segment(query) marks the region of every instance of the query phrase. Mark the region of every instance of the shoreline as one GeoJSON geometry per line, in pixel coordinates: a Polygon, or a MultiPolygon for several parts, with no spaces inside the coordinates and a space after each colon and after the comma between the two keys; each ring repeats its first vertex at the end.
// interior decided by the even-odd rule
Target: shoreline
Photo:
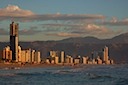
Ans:
{"type": "Polygon", "coordinates": [[[16,69],[14,68],[32,68],[35,67],[33,68],[40,67],[47,67],[58,66],[62,66],[64,65],[51,64],[27,64],[23,65],[15,63],[3,64],[5,63],[0,63],[0,69],[8,68],[12,69],[10,68],[14,69],[12,68],[16,69]]]}
{"type": "Polygon", "coordinates": [[[0,69],[11,69],[20,68],[18,69],[23,68],[34,68],[43,67],[41,68],[46,67],[57,67],[70,66],[82,66],[80,64],[76,65],[68,64],[41,64],[43,63],[37,64],[25,64],[21,65],[23,64],[13,63],[0,63],[0,69]]]}
{"type": "MultiPolygon", "coordinates": [[[[0,69],[15,69],[19,68],[17,69],[28,68],[34,68],[43,67],[41,68],[46,67],[62,67],[67,66],[74,67],[78,68],[76,67],[87,66],[93,66],[91,65],[95,66],[93,65],[98,66],[104,65],[102,66],[108,66],[104,64],[75,64],[77,65],[71,64],[43,64],[45,63],[41,64],[43,63],[37,64],[25,64],[21,65],[23,64],[13,63],[0,63],[0,69]]],[[[117,64],[112,64],[115,65],[117,64]]]]}

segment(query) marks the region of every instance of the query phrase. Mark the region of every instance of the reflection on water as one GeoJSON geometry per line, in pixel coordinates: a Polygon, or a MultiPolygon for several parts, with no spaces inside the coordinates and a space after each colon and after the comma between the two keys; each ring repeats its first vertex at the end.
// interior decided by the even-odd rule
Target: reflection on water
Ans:
{"type": "Polygon", "coordinates": [[[110,66],[100,65],[95,66],[91,65],[86,65],[88,66],[83,66],[75,68],[73,67],[51,67],[37,68],[33,68],[15,69],[0,69],[0,85],[24,85],[22,84],[27,85],[128,85],[128,65],[114,65],[110,66]]]}

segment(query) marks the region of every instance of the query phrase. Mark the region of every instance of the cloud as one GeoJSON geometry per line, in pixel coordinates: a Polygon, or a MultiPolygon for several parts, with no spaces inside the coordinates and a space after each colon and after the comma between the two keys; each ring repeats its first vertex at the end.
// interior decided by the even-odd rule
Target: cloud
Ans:
{"type": "Polygon", "coordinates": [[[81,36],[95,36],[99,38],[106,38],[111,37],[115,35],[120,34],[124,31],[122,30],[113,30],[109,28],[103,26],[99,26],[95,24],[90,24],[86,25],[83,27],[81,27],[77,29],[76,29],[73,31],[71,32],[74,33],[81,34],[81,36]]]}
{"type": "Polygon", "coordinates": [[[0,11],[0,16],[3,17],[13,17],[11,18],[16,17],[21,17],[30,16],[34,14],[34,13],[29,10],[24,10],[19,8],[18,6],[14,5],[9,5],[5,8],[1,8],[0,11]]]}
{"type": "Polygon", "coordinates": [[[74,25],[70,24],[66,25],[67,24],[47,24],[45,25],[49,27],[45,28],[45,32],[48,33],[45,35],[51,36],[66,37],[80,37],[88,35],[89,36],[96,36],[101,38],[110,36],[121,33],[123,31],[121,30],[114,31],[111,29],[107,28],[103,26],[99,26],[95,24],[83,24],[85,25],[81,24],[83,25],[79,24],[76,25],[72,24],[74,25]],[[57,27],[58,26],[60,27],[57,27]]]}
{"type": "Polygon", "coordinates": [[[103,33],[108,32],[108,29],[102,26],[99,26],[95,24],[43,24],[43,28],[45,31],[46,32],[52,31],[61,32],[62,31],[63,33],[63,31],[67,32],[78,33],[93,33],[96,32],[94,33],[98,32],[97,33],[101,32],[105,32],[103,33]]]}
{"type": "MultiPolygon", "coordinates": [[[[35,30],[37,29],[33,29],[38,27],[30,27],[32,28],[28,29],[19,30],[19,35],[32,35],[42,32],[42,30],[37,30],[39,29],[35,30]]],[[[2,28],[0,28],[0,35],[8,35],[9,37],[9,31],[6,30],[2,28]]]]}
{"type": "Polygon", "coordinates": [[[79,26],[79,24],[63,24],[65,23],[61,24],[63,23],[58,24],[54,24],[50,23],[52,24],[42,24],[43,27],[66,27],[64,26],[68,27],[66,26],[71,27],[75,26],[74,27],[79,26]]]}
{"type": "Polygon", "coordinates": [[[46,35],[51,36],[64,37],[80,37],[80,35],[75,33],[68,33],[64,32],[61,32],[57,33],[46,33],[46,35]]]}
{"type": "MultiPolygon", "coordinates": [[[[118,30],[115,31],[109,28],[105,27],[106,25],[115,26],[127,26],[128,24],[128,19],[121,20],[117,20],[117,18],[115,17],[111,18],[113,19],[109,21],[102,21],[107,19],[106,18],[104,15],[93,14],[95,15],[89,14],[63,14],[59,13],[53,14],[36,14],[29,10],[25,10],[15,5],[9,5],[5,8],[1,8],[0,11],[0,21],[5,20],[24,21],[22,22],[29,21],[29,22],[36,21],[49,21],[44,24],[41,24],[42,29],[38,29],[36,28],[41,26],[40,25],[33,27],[32,27],[29,29],[27,29],[19,30],[19,34],[22,35],[33,35],[42,32],[49,36],[69,37],[75,37],[89,35],[93,35],[101,37],[105,36],[109,35],[108,36],[116,34],[122,32],[122,30],[118,31],[118,30]]],[[[9,34],[6,30],[2,29],[0,29],[0,35],[5,35],[9,34]]]]}
{"type": "Polygon", "coordinates": [[[12,19],[16,21],[37,21],[52,20],[76,20],[91,19],[102,19],[106,17],[102,15],[93,15],[89,14],[91,15],[83,14],[62,14],[58,13],[54,14],[41,14],[41,15],[33,13],[32,11],[28,10],[24,10],[19,7],[15,5],[9,5],[5,8],[1,8],[0,11],[0,20],[8,20],[12,19]]]}
{"type": "Polygon", "coordinates": [[[75,20],[88,19],[102,19],[105,17],[101,15],[93,15],[79,14],[45,14],[43,15],[37,15],[33,16],[33,19],[38,20],[75,20]]]}
{"type": "Polygon", "coordinates": [[[78,24],[61,24],[63,23],[58,24],[54,24],[50,23],[52,24],[42,24],[43,33],[44,32],[71,32],[69,31],[74,30],[74,28],[78,27],[79,29],[80,25],[78,24]]]}
{"type": "Polygon", "coordinates": [[[32,28],[28,29],[19,30],[19,35],[32,35],[42,32],[42,30],[34,29],[38,27],[30,27],[32,28]]]}
{"type": "Polygon", "coordinates": [[[98,22],[99,25],[103,25],[116,26],[128,26],[128,19],[127,18],[122,20],[117,20],[116,18],[112,18],[112,20],[108,21],[98,22]]]}
{"type": "Polygon", "coordinates": [[[87,25],[82,29],[85,31],[87,32],[85,33],[93,33],[95,34],[100,33],[104,33],[102,34],[107,33],[110,31],[108,29],[102,26],[100,26],[93,24],[89,24],[87,25]]]}

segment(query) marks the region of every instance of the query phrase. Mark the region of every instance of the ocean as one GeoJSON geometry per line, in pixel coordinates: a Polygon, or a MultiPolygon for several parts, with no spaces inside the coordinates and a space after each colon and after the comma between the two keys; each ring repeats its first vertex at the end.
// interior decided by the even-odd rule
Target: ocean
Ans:
{"type": "Polygon", "coordinates": [[[126,65],[95,65],[73,66],[65,66],[41,67],[27,68],[15,69],[0,69],[0,85],[128,85],[128,65],[124,64],[126,65]]]}

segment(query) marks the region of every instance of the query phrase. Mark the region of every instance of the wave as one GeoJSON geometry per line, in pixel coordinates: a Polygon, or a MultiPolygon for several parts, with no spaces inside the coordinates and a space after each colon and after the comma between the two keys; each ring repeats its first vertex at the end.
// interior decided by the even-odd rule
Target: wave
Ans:
{"type": "Polygon", "coordinates": [[[110,75],[101,75],[90,73],[88,73],[86,74],[89,79],[110,79],[115,78],[110,75]]]}
{"type": "Polygon", "coordinates": [[[12,73],[7,73],[5,74],[0,74],[0,77],[9,77],[16,76],[16,74],[12,73]]]}
{"type": "Polygon", "coordinates": [[[116,85],[128,85],[128,79],[126,78],[119,78],[116,83],[116,85]]]}

